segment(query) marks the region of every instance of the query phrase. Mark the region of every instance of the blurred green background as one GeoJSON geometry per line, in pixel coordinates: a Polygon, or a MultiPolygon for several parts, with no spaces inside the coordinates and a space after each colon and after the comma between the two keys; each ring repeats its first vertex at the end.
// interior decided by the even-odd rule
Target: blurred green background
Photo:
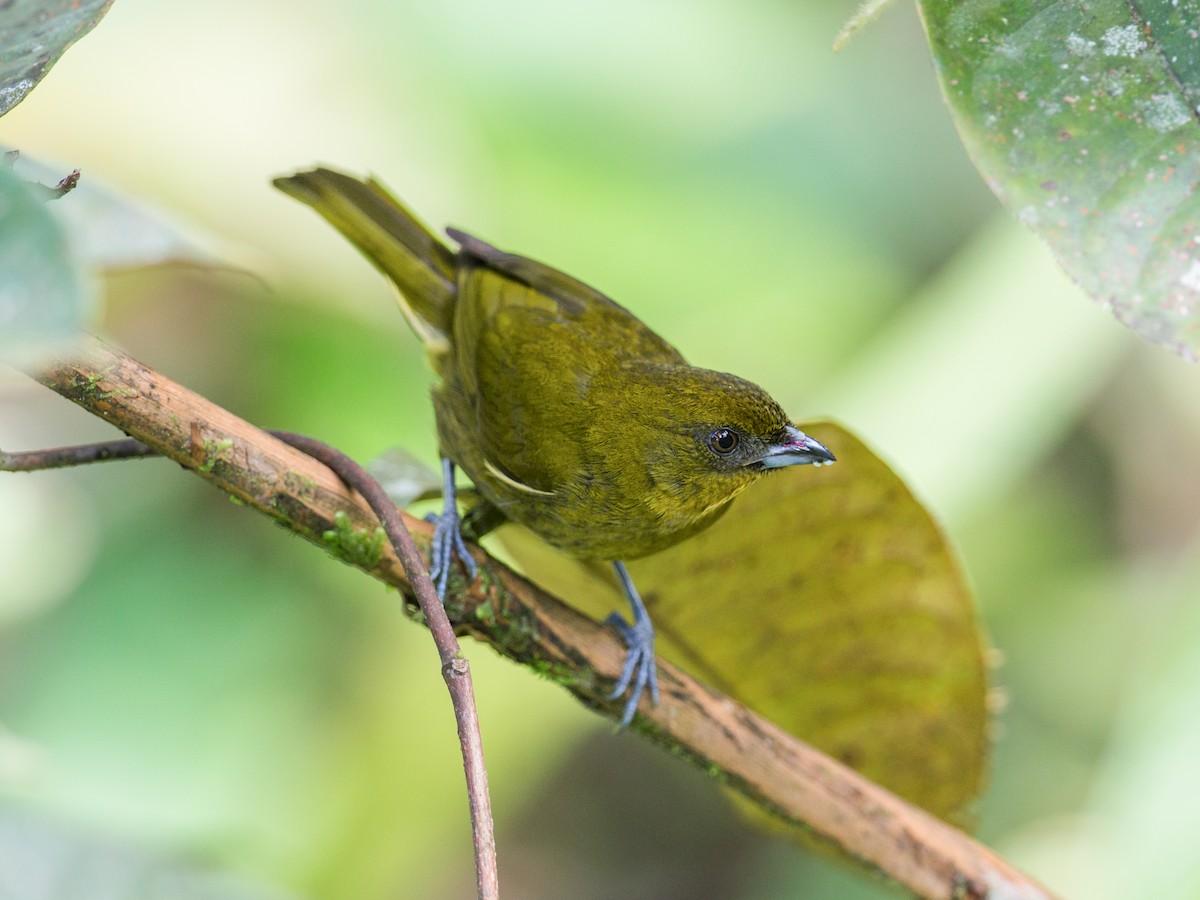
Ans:
{"type": "MultiPolygon", "coordinates": [[[[900,5],[835,57],[828,45],[853,4],[761,0],[321,2],[123,0],[0,125],[0,141],[118,187],[165,213],[251,275],[178,265],[110,276],[99,329],[143,361],[255,422],[315,434],[366,460],[397,444],[435,460],[424,360],[379,277],[311,213],[269,188],[269,177],[320,161],[380,176],[431,224],[458,224],[495,243],[551,262],[616,296],[698,363],[759,381],[799,418],[833,415],[890,459],[946,524],[976,584],[1004,695],[989,788],[979,803],[979,836],[1067,897],[1200,896],[1200,866],[1191,847],[1200,824],[1200,730],[1192,700],[1200,677],[1200,390],[1197,369],[1135,340],[1064,279],[1040,244],[1002,213],[969,164],[941,104],[915,11],[900,5]]],[[[394,593],[297,542],[165,461],[0,479],[0,873],[0,889],[53,885],[56,897],[450,898],[472,893],[467,815],[453,721],[428,635],[402,619],[394,593]]],[[[582,710],[562,691],[470,644],[496,811],[502,884],[507,896],[526,898],[849,898],[891,896],[889,888],[744,827],[704,776],[582,710]]],[[[20,376],[0,373],[0,447],[22,449],[111,437],[105,426],[20,376]]]]}

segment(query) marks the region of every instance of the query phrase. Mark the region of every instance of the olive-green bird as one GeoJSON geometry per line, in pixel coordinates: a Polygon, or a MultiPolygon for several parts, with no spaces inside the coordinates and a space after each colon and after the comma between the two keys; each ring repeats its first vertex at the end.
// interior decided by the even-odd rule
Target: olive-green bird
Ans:
{"type": "Polygon", "coordinates": [[[689,365],[678,351],[622,307],[589,286],[544,264],[499,250],[460,231],[447,228],[458,252],[444,245],[379,183],[321,168],[274,180],[276,187],[316,209],[399,288],[401,309],[425,346],[438,380],[432,391],[443,464],[445,510],[436,522],[431,573],[443,598],[455,555],[474,578],[475,567],[461,540],[453,470],[459,465],[473,481],[488,513],[522,524],[551,544],[579,558],[612,561],[632,608],[632,624],[616,613],[609,617],[630,648],[612,700],[629,690],[621,724],[630,722],[646,687],[657,702],[653,625],[622,561],[658,552],[713,523],[743,489],[767,471],[788,466],[834,462],[831,451],[793,427],[780,405],[757,386],[738,377],[689,365]]]}

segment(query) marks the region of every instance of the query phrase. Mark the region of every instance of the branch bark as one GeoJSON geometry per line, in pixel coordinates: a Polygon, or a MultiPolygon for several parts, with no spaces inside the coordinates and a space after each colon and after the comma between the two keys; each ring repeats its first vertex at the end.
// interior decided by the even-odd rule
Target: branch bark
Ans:
{"type": "MultiPolygon", "coordinates": [[[[661,701],[655,708],[644,702],[632,728],[708,770],[751,801],[871,867],[919,896],[930,898],[1050,898],[1052,894],[994,852],[936,818],[908,804],[742,706],[699,683],[672,665],[659,661],[661,701]]],[[[94,339],[35,377],[47,386],[313,542],[326,547],[325,533],[335,529],[335,514],[344,513],[355,527],[373,532],[378,524],[363,499],[346,488],[326,466],[94,339]]],[[[614,631],[579,614],[474,547],[482,576],[446,604],[454,627],[490,645],[503,654],[553,677],[586,704],[615,719],[621,710],[605,697],[620,671],[626,649],[614,631]]],[[[414,605],[414,591],[395,555],[387,548],[376,564],[348,561],[401,591],[410,610],[414,605]]],[[[432,526],[405,514],[404,522],[426,555],[432,526]]]]}

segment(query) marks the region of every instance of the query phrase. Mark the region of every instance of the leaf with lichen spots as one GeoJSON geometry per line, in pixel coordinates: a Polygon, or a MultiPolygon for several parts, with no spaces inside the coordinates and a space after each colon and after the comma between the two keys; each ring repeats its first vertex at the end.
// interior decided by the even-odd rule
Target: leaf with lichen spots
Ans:
{"type": "Polygon", "coordinates": [[[7,113],[27,96],[69,46],[93,28],[112,4],[112,0],[11,0],[0,4],[0,115],[7,113]]]}
{"type": "Polygon", "coordinates": [[[1106,0],[1085,4],[1053,0],[1005,4],[986,0],[921,0],[920,7],[943,91],[960,134],[978,169],[1004,204],[1048,242],[1061,265],[1091,295],[1139,335],[1194,360],[1200,353],[1200,80],[1200,0],[1106,0]]]}

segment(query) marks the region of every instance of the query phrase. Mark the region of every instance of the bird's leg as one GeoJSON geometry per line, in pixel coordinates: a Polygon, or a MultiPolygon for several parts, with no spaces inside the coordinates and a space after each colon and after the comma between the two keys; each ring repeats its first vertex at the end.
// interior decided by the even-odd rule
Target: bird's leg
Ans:
{"type": "Polygon", "coordinates": [[[431,550],[430,577],[434,584],[439,598],[444,600],[451,568],[455,557],[461,560],[471,580],[475,578],[477,571],[476,563],[468,552],[460,532],[460,517],[457,509],[454,470],[454,463],[448,458],[442,457],[444,509],[440,515],[430,513],[425,519],[435,524],[431,550]]]}
{"type": "Polygon", "coordinates": [[[658,701],[658,690],[654,646],[654,629],[647,611],[624,564],[616,560],[613,565],[632,610],[633,622],[629,623],[618,613],[611,613],[606,622],[619,630],[629,648],[620,677],[609,697],[614,700],[628,689],[629,693],[619,727],[623,728],[631,722],[643,692],[648,684],[652,701],[656,705],[658,701]]]}

